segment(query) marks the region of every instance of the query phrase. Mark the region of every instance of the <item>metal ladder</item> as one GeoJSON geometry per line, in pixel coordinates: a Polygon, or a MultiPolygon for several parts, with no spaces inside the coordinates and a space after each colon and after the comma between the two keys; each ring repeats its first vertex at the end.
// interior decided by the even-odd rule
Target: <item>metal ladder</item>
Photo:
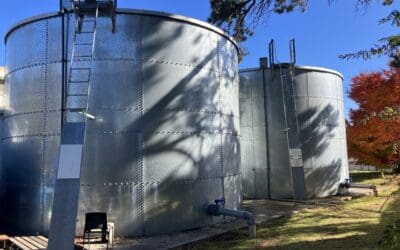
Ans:
{"type": "MultiPolygon", "coordinates": [[[[285,132],[288,149],[289,164],[291,170],[293,189],[293,199],[298,200],[302,200],[306,198],[306,194],[305,179],[301,145],[299,123],[298,123],[296,102],[294,94],[295,62],[296,64],[295,41],[293,38],[289,43],[290,51],[290,62],[284,70],[281,63],[278,63],[281,88],[284,119],[285,128],[281,131],[285,132]]],[[[274,40],[271,40],[269,47],[270,64],[272,69],[272,74],[274,74],[275,57],[275,49],[274,40]]]]}
{"type": "Polygon", "coordinates": [[[94,117],[87,113],[88,103],[93,57],[95,45],[96,31],[97,21],[100,9],[96,8],[93,16],[87,15],[83,15],[76,19],[76,29],[74,35],[74,40],[72,50],[71,62],[65,92],[64,103],[65,107],[65,122],[84,122],[86,117],[90,119],[94,119],[94,117]]]}
{"type": "Polygon", "coordinates": [[[83,149],[85,138],[86,123],[88,119],[95,120],[94,116],[87,113],[88,109],[88,102],[92,72],[92,65],[94,54],[96,35],[96,28],[99,15],[99,11],[108,11],[115,14],[115,1],[75,0],[71,0],[76,18],[76,24],[73,41],[71,60],[66,83],[63,83],[61,138],[57,171],[57,175],[54,194],[52,215],[49,236],[48,250],[69,249],[73,249],[74,243],[76,220],[78,208],[83,149]]]}

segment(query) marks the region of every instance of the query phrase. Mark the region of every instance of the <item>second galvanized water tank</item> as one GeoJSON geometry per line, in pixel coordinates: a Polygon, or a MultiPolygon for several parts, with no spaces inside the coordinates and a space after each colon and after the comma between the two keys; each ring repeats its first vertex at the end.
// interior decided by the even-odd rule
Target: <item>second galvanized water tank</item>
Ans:
{"type": "MultiPolygon", "coordinates": [[[[1,66],[0,67],[0,131],[4,130],[3,129],[3,122],[4,104],[4,85],[5,71],[5,67],[1,66]]],[[[1,153],[0,154],[0,204],[4,202],[4,184],[2,181],[2,172],[1,157],[2,159],[1,153]]],[[[1,150],[2,142],[0,139],[0,152],[1,152],[1,150]]],[[[0,231],[2,227],[1,224],[1,219],[0,221],[0,231]]],[[[0,214],[1,212],[1,204],[0,206],[0,214]]]]}
{"type": "Polygon", "coordinates": [[[259,68],[240,70],[240,79],[241,147],[242,154],[243,190],[245,198],[269,198],[284,199],[293,197],[292,176],[289,160],[288,143],[286,135],[287,131],[285,119],[298,119],[304,170],[304,178],[306,185],[306,197],[324,197],[336,194],[339,186],[348,176],[347,148],[346,144],[342,86],[342,76],[337,71],[316,67],[307,67],[299,66],[295,67],[293,78],[293,89],[296,106],[296,112],[289,110],[285,113],[284,100],[291,97],[288,93],[282,90],[282,83],[287,85],[291,83],[285,77],[289,69],[287,63],[268,68],[259,68]]]}
{"type": "MultiPolygon", "coordinates": [[[[181,231],[218,223],[224,219],[206,215],[207,205],[224,196],[227,208],[238,209],[241,203],[241,180],[240,167],[237,48],[233,41],[217,28],[196,20],[163,13],[118,9],[115,34],[111,32],[111,22],[109,17],[100,17],[97,24],[88,112],[95,116],[97,120],[87,120],[79,203],[77,234],[83,234],[84,216],[85,212],[107,212],[109,221],[115,222],[115,235],[126,236],[149,235],[181,231]]],[[[2,180],[5,184],[6,200],[1,205],[1,218],[9,231],[20,233],[47,233],[49,228],[60,139],[61,97],[61,58],[61,17],[57,14],[48,14],[24,21],[12,28],[6,36],[7,69],[6,84],[6,94],[9,104],[4,120],[2,180]]],[[[75,25],[74,15],[66,16],[66,43],[70,59],[75,25]]]]}

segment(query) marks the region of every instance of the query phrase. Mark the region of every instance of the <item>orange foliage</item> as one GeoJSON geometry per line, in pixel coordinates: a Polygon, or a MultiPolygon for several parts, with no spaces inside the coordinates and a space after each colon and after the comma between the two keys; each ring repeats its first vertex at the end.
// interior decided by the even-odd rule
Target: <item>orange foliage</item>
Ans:
{"type": "Polygon", "coordinates": [[[364,164],[368,164],[383,168],[400,165],[400,115],[395,115],[400,106],[400,68],[390,68],[392,69],[366,74],[361,74],[353,78],[349,96],[359,105],[358,109],[350,110],[350,122],[347,122],[347,136],[349,155],[364,164]]]}

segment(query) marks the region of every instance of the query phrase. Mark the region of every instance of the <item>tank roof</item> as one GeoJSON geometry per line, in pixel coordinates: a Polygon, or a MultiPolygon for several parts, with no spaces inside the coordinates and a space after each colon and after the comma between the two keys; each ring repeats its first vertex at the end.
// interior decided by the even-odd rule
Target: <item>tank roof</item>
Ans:
{"type": "MultiPolygon", "coordinates": [[[[321,72],[334,74],[338,76],[342,79],[344,78],[342,74],[339,72],[335,70],[330,69],[316,66],[303,66],[295,65],[295,69],[298,70],[303,70],[321,72]]],[[[257,68],[253,68],[240,69],[239,72],[240,73],[256,71],[260,70],[262,68],[257,68]]],[[[288,67],[290,65],[287,63],[281,63],[283,64],[276,64],[275,67],[279,67],[279,65],[280,65],[284,68],[288,67]]]]}
{"type": "MultiPolygon", "coordinates": [[[[117,14],[127,14],[149,16],[162,17],[190,24],[204,28],[216,33],[224,37],[234,44],[237,50],[239,51],[239,48],[235,40],[225,32],[219,28],[208,23],[200,20],[179,15],[162,12],[145,10],[133,9],[117,9],[117,14]]],[[[4,39],[5,44],[9,35],[14,31],[22,26],[27,24],[45,19],[61,16],[60,12],[50,12],[52,13],[47,13],[30,17],[22,20],[13,25],[6,33],[4,39]]]]}

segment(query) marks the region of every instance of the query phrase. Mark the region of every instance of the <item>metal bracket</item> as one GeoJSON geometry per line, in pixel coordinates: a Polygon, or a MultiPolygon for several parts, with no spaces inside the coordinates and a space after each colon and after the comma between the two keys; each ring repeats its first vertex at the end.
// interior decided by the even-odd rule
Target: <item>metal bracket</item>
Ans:
{"type": "Polygon", "coordinates": [[[112,30],[113,34],[115,32],[116,20],[116,16],[117,0],[69,0],[72,2],[72,6],[76,16],[77,21],[78,19],[78,23],[79,31],[81,26],[81,25],[83,17],[84,17],[85,13],[89,12],[93,12],[98,10],[106,13],[111,17],[112,25],[112,30]]]}
{"type": "Polygon", "coordinates": [[[296,54],[295,39],[291,39],[289,43],[290,53],[290,63],[291,65],[295,65],[296,63],[296,54]]]}
{"type": "Polygon", "coordinates": [[[275,44],[274,39],[270,39],[272,40],[270,41],[268,47],[269,45],[269,64],[271,67],[272,68],[275,62],[275,44]]]}

